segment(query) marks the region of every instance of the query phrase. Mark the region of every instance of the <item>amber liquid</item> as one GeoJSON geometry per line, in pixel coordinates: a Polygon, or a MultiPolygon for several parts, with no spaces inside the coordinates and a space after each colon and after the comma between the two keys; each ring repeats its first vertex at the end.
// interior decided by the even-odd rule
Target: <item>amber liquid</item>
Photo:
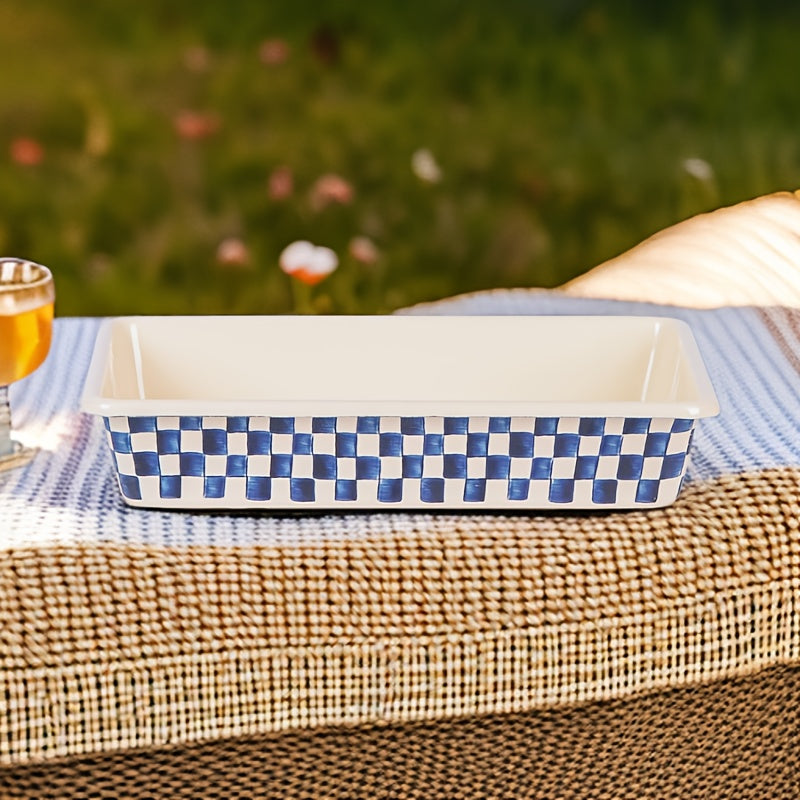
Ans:
{"type": "Polygon", "coordinates": [[[28,375],[41,365],[48,353],[51,339],[54,303],[49,303],[17,314],[7,315],[0,314],[0,386],[7,385],[28,375]]]}

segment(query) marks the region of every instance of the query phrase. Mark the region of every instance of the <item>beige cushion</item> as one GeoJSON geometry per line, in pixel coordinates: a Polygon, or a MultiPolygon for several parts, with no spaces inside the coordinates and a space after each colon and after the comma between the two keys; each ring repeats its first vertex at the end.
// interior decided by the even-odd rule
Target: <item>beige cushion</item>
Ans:
{"type": "Polygon", "coordinates": [[[562,286],[563,291],[573,296],[641,301],[704,308],[728,305],[778,305],[800,307],[800,192],[778,192],[690,218],[655,234],[627,252],[600,265],[562,286]]]}

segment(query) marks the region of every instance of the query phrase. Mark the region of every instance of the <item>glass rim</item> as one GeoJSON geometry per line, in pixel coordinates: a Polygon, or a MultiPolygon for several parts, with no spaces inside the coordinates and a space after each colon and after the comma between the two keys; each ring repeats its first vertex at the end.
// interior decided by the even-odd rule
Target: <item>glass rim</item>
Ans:
{"type": "Polygon", "coordinates": [[[6,262],[12,262],[22,265],[27,264],[41,272],[34,280],[28,281],[16,281],[5,283],[0,278],[0,293],[7,293],[12,291],[31,290],[46,286],[53,281],[52,273],[49,268],[37,262],[32,261],[28,259],[9,257],[0,257],[0,274],[2,271],[2,265],[6,262]]]}

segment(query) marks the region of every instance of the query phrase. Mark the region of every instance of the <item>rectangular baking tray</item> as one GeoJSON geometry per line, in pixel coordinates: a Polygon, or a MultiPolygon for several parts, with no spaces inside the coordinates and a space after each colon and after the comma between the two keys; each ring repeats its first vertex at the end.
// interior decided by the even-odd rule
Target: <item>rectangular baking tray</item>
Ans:
{"type": "Polygon", "coordinates": [[[123,499],[133,506],[196,509],[583,509],[644,508],[668,505],[677,497],[686,469],[692,435],[697,420],[719,413],[716,397],[689,326],[676,318],[589,316],[355,316],[169,317],[141,316],[105,320],[99,331],[81,402],[82,411],[102,416],[123,499]]]}

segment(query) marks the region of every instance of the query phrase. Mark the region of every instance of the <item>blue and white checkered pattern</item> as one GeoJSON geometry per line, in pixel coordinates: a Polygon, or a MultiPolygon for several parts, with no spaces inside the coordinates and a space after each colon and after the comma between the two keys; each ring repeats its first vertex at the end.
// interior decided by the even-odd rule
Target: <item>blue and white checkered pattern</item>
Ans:
{"type": "Polygon", "coordinates": [[[389,505],[514,507],[652,505],[678,494],[695,420],[618,418],[448,417],[147,417],[106,418],[107,433],[117,466],[122,494],[130,501],[146,505],[149,498],[164,501],[197,501],[205,506],[258,505],[282,508],[311,503],[324,507],[389,505]]]}

